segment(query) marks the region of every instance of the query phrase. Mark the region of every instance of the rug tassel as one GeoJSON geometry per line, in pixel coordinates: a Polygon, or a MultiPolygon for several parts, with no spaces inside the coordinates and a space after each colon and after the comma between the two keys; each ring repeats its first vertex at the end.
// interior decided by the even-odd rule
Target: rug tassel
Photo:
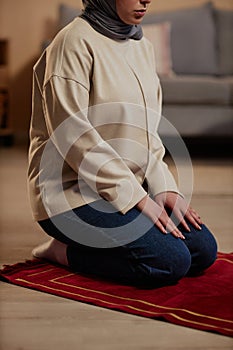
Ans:
{"type": "Polygon", "coordinates": [[[16,271],[16,269],[21,269],[22,267],[26,268],[35,267],[35,265],[38,265],[38,267],[41,267],[42,264],[46,265],[46,263],[44,260],[40,259],[35,259],[31,260],[25,260],[25,262],[21,262],[11,265],[4,264],[2,269],[0,269],[0,275],[3,274],[9,274],[16,271]]]}

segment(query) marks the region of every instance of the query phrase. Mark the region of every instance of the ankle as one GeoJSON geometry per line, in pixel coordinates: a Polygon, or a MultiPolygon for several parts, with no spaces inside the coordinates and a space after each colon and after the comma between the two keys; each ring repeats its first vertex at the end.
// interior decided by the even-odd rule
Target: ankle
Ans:
{"type": "Polygon", "coordinates": [[[68,266],[67,251],[67,245],[61,242],[54,239],[51,243],[51,244],[50,248],[54,255],[55,261],[62,265],[68,266]]]}

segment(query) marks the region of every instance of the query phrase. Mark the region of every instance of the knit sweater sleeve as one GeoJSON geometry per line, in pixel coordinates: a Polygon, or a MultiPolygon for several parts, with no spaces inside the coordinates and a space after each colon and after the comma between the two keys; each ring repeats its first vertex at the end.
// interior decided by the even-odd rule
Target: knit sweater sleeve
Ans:
{"type": "Polygon", "coordinates": [[[83,179],[93,191],[97,192],[101,197],[110,202],[118,210],[124,214],[138,203],[147,193],[137,180],[135,176],[115,150],[102,138],[96,129],[90,122],[88,118],[88,113],[89,91],[80,83],[70,79],[54,75],[46,83],[43,93],[45,116],[47,126],[52,142],[63,158],[77,174],[77,176],[83,179]]]}

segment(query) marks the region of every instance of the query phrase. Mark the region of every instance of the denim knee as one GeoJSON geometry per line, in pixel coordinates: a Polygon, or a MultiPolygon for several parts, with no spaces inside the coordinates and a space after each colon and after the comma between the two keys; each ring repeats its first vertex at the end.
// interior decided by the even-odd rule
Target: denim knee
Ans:
{"type": "Polygon", "coordinates": [[[217,255],[217,244],[215,238],[205,225],[202,225],[202,230],[191,234],[191,238],[187,233],[185,242],[191,254],[192,260],[191,269],[190,267],[189,275],[194,274],[198,274],[202,272],[211,266],[215,262],[217,255]]]}
{"type": "Polygon", "coordinates": [[[140,282],[152,285],[162,286],[166,285],[170,285],[176,283],[187,274],[190,269],[191,265],[191,256],[187,248],[184,245],[181,249],[177,251],[174,247],[173,255],[171,251],[166,255],[163,254],[159,257],[152,259],[142,259],[142,261],[138,261],[141,259],[137,259],[137,264],[135,266],[134,273],[134,277],[140,284],[140,282]]]}

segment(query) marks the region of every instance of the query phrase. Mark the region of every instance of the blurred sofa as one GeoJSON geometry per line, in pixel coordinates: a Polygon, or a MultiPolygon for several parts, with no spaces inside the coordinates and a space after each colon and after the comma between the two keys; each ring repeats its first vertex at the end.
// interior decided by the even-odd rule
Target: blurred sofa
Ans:
{"type": "MultiPolygon", "coordinates": [[[[178,10],[168,12],[152,13],[147,14],[142,22],[144,34],[151,41],[155,48],[156,57],[159,64],[158,70],[163,92],[163,116],[175,127],[182,137],[193,138],[199,137],[206,138],[231,138],[233,134],[233,11],[216,9],[210,1],[198,7],[178,10]]],[[[59,18],[58,29],[61,29],[81,13],[80,9],[61,4],[59,8],[59,18]]],[[[165,136],[173,136],[173,129],[168,127],[167,123],[160,123],[160,133],[165,136]]]]}
{"type": "MultiPolygon", "coordinates": [[[[215,137],[224,138],[233,136],[233,11],[220,10],[214,7],[212,3],[208,2],[198,7],[161,13],[148,14],[143,21],[145,35],[149,27],[150,38],[153,43],[153,27],[157,29],[159,24],[166,23],[170,25],[169,37],[166,41],[170,49],[170,70],[160,72],[160,77],[163,93],[163,114],[176,128],[183,137],[215,137]]],[[[161,124],[161,133],[169,136],[169,130],[161,124]]],[[[154,38],[155,42],[161,38],[154,38]]]]}

